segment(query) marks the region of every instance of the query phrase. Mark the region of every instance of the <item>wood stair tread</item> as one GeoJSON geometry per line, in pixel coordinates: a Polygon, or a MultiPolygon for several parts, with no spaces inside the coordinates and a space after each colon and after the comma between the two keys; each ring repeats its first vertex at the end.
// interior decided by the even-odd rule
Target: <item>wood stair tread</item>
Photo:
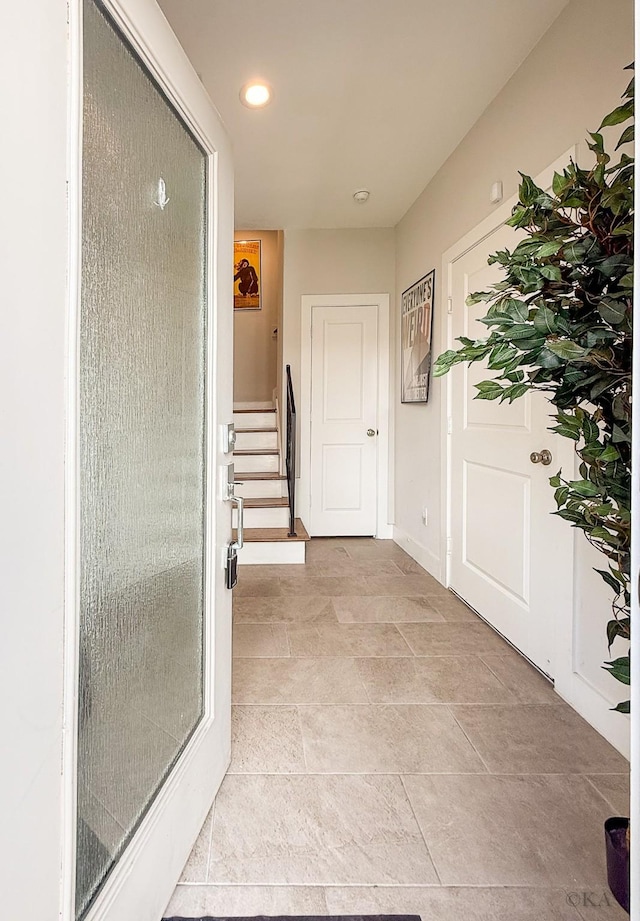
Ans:
{"type": "Polygon", "coordinates": [[[235,480],[245,482],[267,480],[271,481],[278,480],[282,481],[286,480],[286,476],[278,473],[268,472],[235,472],[235,480]]]}
{"type": "Polygon", "coordinates": [[[277,508],[288,507],[288,499],[284,497],[252,497],[244,499],[244,505],[245,509],[254,508],[277,508]]]}
{"type": "Polygon", "coordinates": [[[233,452],[234,456],[250,456],[273,455],[279,455],[279,449],[240,449],[233,452]]]}
{"type": "MultiPolygon", "coordinates": [[[[310,537],[301,520],[297,518],[295,521],[296,537],[288,537],[288,528],[244,528],[244,539],[246,543],[255,542],[264,542],[309,541],[310,537]]],[[[234,539],[237,537],[235,528],[233,532],[234,539]]]]}
{"type": "Polygon", "coordinates": [[[262,409],[235,409],[232,411],[236,414],[249,413],[274,413],[276,412],[275,408],[266,408],[262,409]]]}
{"type": "Polygon", "coordinates": [[[276,427],[264,427],[242,428],[236,427],[235,430],[236,434],[247,433],[275,433],[278,431],[276,427]]]}

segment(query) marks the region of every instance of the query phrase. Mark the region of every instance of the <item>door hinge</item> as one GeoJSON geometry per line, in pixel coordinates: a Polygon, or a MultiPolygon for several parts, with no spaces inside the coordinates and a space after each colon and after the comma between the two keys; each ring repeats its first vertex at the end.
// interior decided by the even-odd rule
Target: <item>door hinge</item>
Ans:
{"type": "Polygon", "coordinates": [[[450,537],[448,537],[446,543],[446,552],[448,556],[452,556],[453,544],[453,539],[450,537]]]}
{"type": "Polygon", "coordinates": [[[448,296],[447,301],[447,310],[448,314],[452,314],[453,312],[453,300],[452,296],[448,296]]]}
{"type": "Polygon", "coordinates": [[[453,428],[452,417],[448,417],[447,422],[447,434],[451,436],[453,428]]]}

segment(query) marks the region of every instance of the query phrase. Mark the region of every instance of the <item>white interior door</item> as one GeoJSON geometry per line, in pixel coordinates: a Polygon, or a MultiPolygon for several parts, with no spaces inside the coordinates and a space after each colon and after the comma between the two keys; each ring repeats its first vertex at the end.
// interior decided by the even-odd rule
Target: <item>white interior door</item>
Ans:
{"type": "Polygon", "coordinates": [[[313,307],[311,325],[311,406],[310,535],[317,536],[376,535],[378,438],[378,308],[374,306],[342,307],[313,307]]]}
{"type": "MultiPolygon", "coordinates": [[[[548,431],[550,406],[541,394],[527,394],[510,405],[475,399],[475,383],[493,376],[484,365],[461,366],[452,372],[451,437],[451,531],[450,586],[542,670],[553,676],[554,624],[571,612],[572,533],[565,523],[550,514],[555,507],[548,478],[560,468],[571,476],[574,464],[572,443],[548,431]],[[551,464],[531,463],[532,452],[551,451],[551,464]]],[[[513,229],[502,226],[457,258],[451,265],[452,337],[485,338],[488,329],[477,320],[485,313],[484,305],[465,306],[467,294],[484,289],[501,279],[498,267],[486,265],[490,254],[506,247],[513,248],[515,236],[513,229]]]]}
{"type": "Polygon", "coordinates": [[[223,547],[230,538],[230,508],[221,496],[219,469],[224,460],[217,435],[219,424],[232,419],[232,175],[227,140],[218,118],[156,4],[150,0],[83,1],[76,11],[82,66],[80,235],[81,249],[74,375],[76,475],[69,483],[75,496],[77,526],[70,560],[70,615],[77,623],[78,678],[72,701],[75,743],[69,760],[68,832],[71,843],[64,921],[158,921],[224,775],[230,756],[231,597],[224,584],[223,547]]]}

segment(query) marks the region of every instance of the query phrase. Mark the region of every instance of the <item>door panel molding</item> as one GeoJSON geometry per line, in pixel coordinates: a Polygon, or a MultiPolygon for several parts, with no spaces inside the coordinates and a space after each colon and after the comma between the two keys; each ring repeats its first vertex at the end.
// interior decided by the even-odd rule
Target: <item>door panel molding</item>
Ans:
{"type": "Polygon", "coordinates": [[[376,538],[393,538],[393,529],[389,521],[389,456],[391,409],[390,390],[390,368],[389,294],[334,294],[329,295],[303,295],[301,299],[301,381],[299,401],[300,431],[300,476],[297,488],[297,499],[301,518],[307,525],[310,521],[311,424],[311,345],[312,313],[314,308],[331,307],[376,307],[378,316],[378,439],[376,538]]]}

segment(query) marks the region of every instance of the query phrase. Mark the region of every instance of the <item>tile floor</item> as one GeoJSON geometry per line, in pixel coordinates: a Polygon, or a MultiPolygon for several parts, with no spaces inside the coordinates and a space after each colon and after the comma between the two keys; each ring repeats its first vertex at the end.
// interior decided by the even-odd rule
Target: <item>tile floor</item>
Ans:
{"type": "Polygon", "coordinates": [[[495,633],[392,542],[367,539],[317,539],[308,544],[307,565],[242,567],[234,601],[234,688],[232,764],[166,913],[197,915],[419,913],[425,921],[607,921],[626,918],[606,888],[602,824],[608,814],[628,814],[628,763],[553,692],[552,687],[495,633]]]}

